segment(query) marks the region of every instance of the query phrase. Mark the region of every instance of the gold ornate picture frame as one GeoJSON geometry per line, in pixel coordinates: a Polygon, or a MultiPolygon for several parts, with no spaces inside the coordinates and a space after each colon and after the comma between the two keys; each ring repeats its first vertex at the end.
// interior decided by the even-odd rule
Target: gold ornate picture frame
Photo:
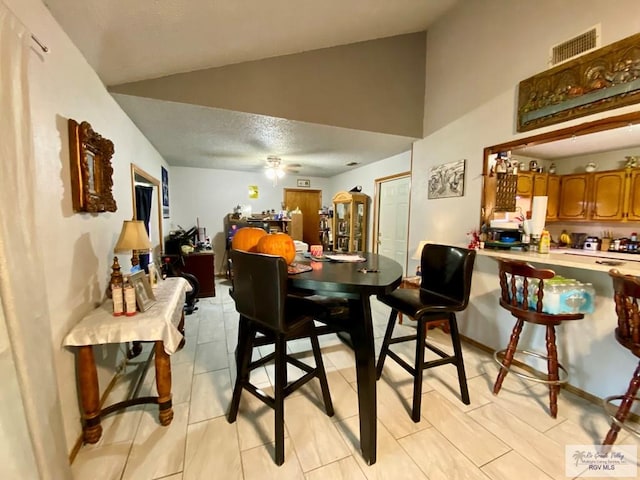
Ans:
{"type": "Polygon", "coordinates": [[[640,102],[640,34],[636,34],[562,64],[520,82],[518,94],[517,121],[517,131],[522,132],[600,112],[640,102]]]}
{"type": "Polygon", "coordinates": [[[70,147],[70,168],[72,201],[74,212],[114,212],[118,209],[112,194],[113,181],[112,177],[113,173],[111,162],[114,151],[113,143],[93,130],[88,122],[77,123],[74,119],[69,119],[68,123],[70,147]]]}

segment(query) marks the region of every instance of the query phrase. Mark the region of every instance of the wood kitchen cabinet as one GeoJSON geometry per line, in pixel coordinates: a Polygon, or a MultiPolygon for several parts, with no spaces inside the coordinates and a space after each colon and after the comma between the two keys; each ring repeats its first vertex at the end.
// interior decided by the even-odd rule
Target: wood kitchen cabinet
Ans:
{"type": "Polygon", "coordinates": [[[640,170],[629,170],[627,181],[628,190],[628,194],[626,195],[627,205],[625,208],[626,214],[626,219],[630,221],[640,221],[640,170]]]}
{"type": "Polygon", "coordinates": [[[522,196],[531,196],[533,192],[533,173],[529,172],[519,172],[517,179],[517,195],[522,196]]]}
{"type": "Polygon", "coordinates": [[[610,170],[591,174],[592,178],[593,192],[591,196],[591,206],[590,219],[604,221],[608,220],[619,221],[624,219],[625,215],[625,199],[629,189],[625,187],[627,175],[627,171],[623,170],[610,170]]]}
{"type": "Polygon", "coordinates": [[[560,198],[558,212],[558,220],[587,220],[589,211],[589,203],[590,183],[591,177],[589,173],[578,174],[562,175],[560,183],[560,198]]]}
{"type": "Polygon", "coordinates": [[[517,195],[522,196],[543,196],[547,194],[547,183],[548,175],[544,173],[521,172],[518,173],[517,188],[517,195]]]}
{"type": "Polygon", "coordinates": [[[548,198],[547,207],[547,220],[556,220],[558,217],[559,204],[560,196],[560,176],[556,175],[548,175],[547,184],[547,190],[546,194],[548,198]]]}

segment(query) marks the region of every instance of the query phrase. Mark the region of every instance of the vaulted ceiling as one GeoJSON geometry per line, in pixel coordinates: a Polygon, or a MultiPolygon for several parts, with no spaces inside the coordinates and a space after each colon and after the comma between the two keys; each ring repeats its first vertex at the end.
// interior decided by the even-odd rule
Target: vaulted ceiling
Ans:
{"type": "MultiPolygon", "coordinates": [[[[262,169],[269,155],[278,155],[285,164],[299,164],[300,175],[329,177],[347,170],[349,162],[363,165],[408,150],[420,134],[414,102],[415,79],[411,84],[416,54],[388,50],[389,41],[362,43],[424,31],[459,0],[268,0],[178,0],[168,1],[146,0],[42,0],[126,112],[170,164],[246,171],[262,169]],[[193,80],[203,71],[212,72],[205,80],[219,83],[218,98],[184,100],[179,81],[185,81],[183,91],[195,91],[193,80]],[[333,84],[327,70],[325,58],[347,59],[331,63],[331,68],[344,68],[343,83],[333,84]],[[369,52],[353,50],[356,43],[383,57],[370,59],[373,67],[357,65],[360,59],[370,58],[369,52]],[[152,91],[159,83],[145,80],[165,78],[171,80],[171,89],[152,91]],[[398,72],[398,83],[382,76],[386,66],[398,72]],[[317,95],[316,105],[304,102],[317,95]],[[287,85],[282,79],[302,79],[287,85]]],[[[424,96],[424,77],[419,79],[424,96]]]]}

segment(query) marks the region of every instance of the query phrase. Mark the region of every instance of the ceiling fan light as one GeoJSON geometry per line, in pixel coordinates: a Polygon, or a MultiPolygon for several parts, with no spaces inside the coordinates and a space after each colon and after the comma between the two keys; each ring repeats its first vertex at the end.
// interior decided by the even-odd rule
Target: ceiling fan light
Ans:
{"type": "Polygon", "coordinates": [[[272,180],[276,178],[276,170],[273,168],[267,168],[265,171],[265,173],[268,179],[272,180]]]}
{"type": "Polygon", "coordinates": [[[280,166],[279,168],[275,170],[275,174],[276,174],[278,178],[283,178],[285,176],[285,172],[280,166]]]}

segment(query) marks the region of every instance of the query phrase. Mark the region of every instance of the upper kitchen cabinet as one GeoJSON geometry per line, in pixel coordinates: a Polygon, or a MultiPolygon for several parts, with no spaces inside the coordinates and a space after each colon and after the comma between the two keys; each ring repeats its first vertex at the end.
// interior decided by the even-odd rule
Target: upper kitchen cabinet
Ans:
{"type": "Polygon", "coordinates": [[[629,172],[626,170],[615,170],[593,173],[593,192],[591,196],[591,208],[590,219],[601,221],[622,221],[625,217],[625,198],[629,191],[626,182],[629,172]]]}
{"type": "Polygon", "coordinates": [[[557,220],[584,220],[588,219],[589,191],[591,177],[588,173],[583,174],[563,175],[560,182],[560,196],[557,220]]]}

